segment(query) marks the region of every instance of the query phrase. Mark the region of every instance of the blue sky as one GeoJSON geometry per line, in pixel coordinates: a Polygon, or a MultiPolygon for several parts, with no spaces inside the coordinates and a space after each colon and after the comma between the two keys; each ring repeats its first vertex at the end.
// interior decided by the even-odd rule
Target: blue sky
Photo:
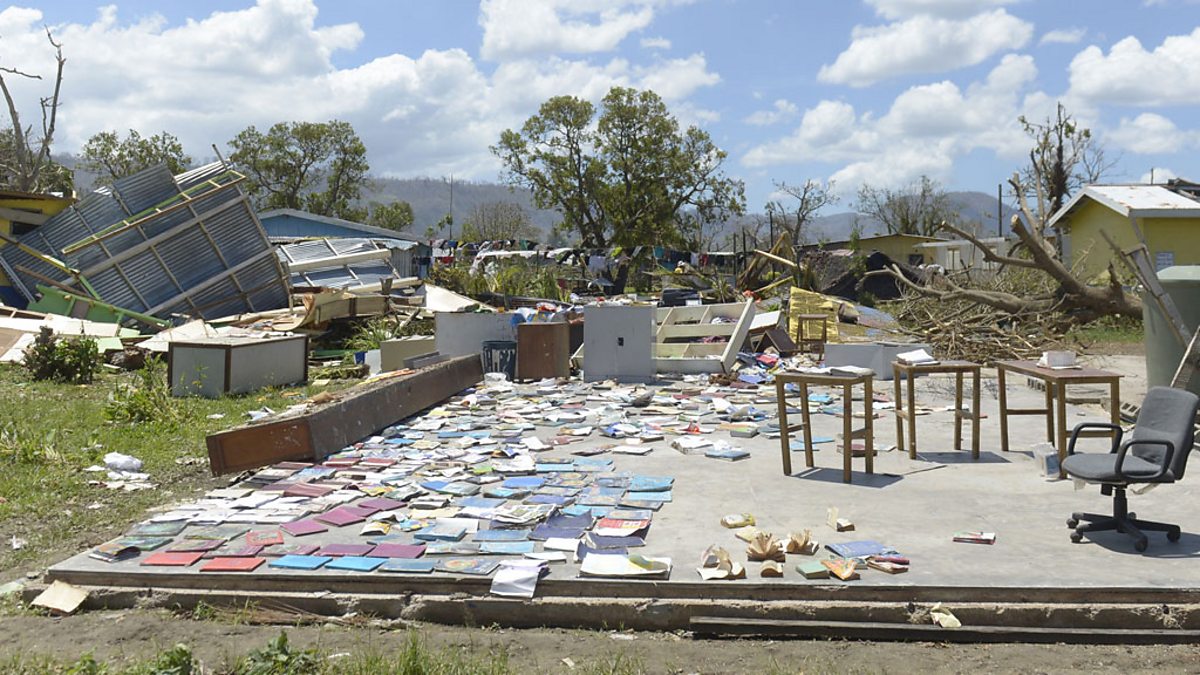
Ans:
{"type": "MultiPolygon", "coordinates": [[[[848,200],[861,183],[898,188],[927,173],[949,189],[989,192],[1020,166],[1029,146],[1016,118],[1044,119],[1059,100],[1096,134],[1115,163],[1109,182],[1130,182],[1178,176],[1200,181],[1200,4],[1195,0],[851,0],[837,2],[744,0],[337,0],[227,0],[189,3],[121,2],[114,5],[58,0],[0,11],[0,44],[5,64],[48,74],[52,65],[40,26],[53,26],[68,59],[59,148],[72,151],[99,129],[167,130],[181,138],[194,157],[208,157],[243,127],[296,119],[351,121],[367,143],[373,170],[382,174],[496,180],[500,169],[487,149],[502,129],[519,126],[549,95],[572,94],[597,100],[614,84],[656,89],[681,121],[701,125],[729,154],[727,174],[746,180],[749,208],[757,211],[772,194],[774,181],[832,180],[848,200]]],[[[18,94],[29,108],[38,92],[35,83],[18,82],[18,94]]]]}

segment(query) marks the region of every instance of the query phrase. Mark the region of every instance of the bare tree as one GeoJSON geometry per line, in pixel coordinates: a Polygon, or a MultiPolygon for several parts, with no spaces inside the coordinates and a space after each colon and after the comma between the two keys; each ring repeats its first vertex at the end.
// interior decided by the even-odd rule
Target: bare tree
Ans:
{"type": "Polygon", "coordinates": [[[822,208],[837,203],[840,198],[833,192],[834,181],[824,182],[810,179],[799,185],[790,185],[785,182],[774,183],[777,190],[796,200],[794,204],[786,205],[779,201],[769,202],[766,206],[767,216],[790,234],[792,242],[799,244],[804,241],[805,227],[822,208]]]}
{"type": "MultiPolygon", "coordinates": [[[[973,233],[944,221],[939,223],[939,229],[972,242],[987,260],[1008,267],[1032,270],[1049,276],[1048,290],[1024,294],[1003,290],[962,287],[947,277],[927,285],[916,285],[895,270],[891,274],[901,283],[920,295],[946,301],[965,300],[989,307],[1009,315],[1057,312],[1064,322],[1087,322],[1108,314],[1142,318],[1142,304],[1138,297],[1124,289],[1110,262],[1107,284],[1094,287],[1077,276],[1045,232],[1049,218],[1055,213],[1054,201],[1069,198],[1069,191],[1080,184],[1075,182],[1092,170],[1103,167],[1103,162],[1085,167],[1086,157],[1103,156],[1098,147],[1082,153],[1078,149],[1092,145],[1090,131],[1077,126],[1060,106],[1058,115],[1048,130],[1039,125],[1025,125],[1034,142],[1029,167],[1011,176],[1008,183],[1019,204],[1020,214],[1012,217],[1012,230],[1019,240],[1021,254],[1000,253],[983,242],[973,233]],[[1055,190],[1068,190],[1059,195],[1055,190]]],[[[1092,174],[1091,180],[1099,179],[1099,174],[1092,174]]]]}
{"type": "Polygon", "coordinates": [[[1024,198],[1033,200],[1038,210],[1034,214],[1039,222],[1045,222],[1062,207],[1069,195],[1085,185],[1099,181],[1102,175],[1115,165],[1115,160],[1110,160],[1087,128],[1081,127],[1059,102],[1054,118],[1047,117],[1044,122],[1032,123],[1023,115],[1018,120],[1034,142],[1029,154],[1030,163],[1019,175],[1024,198]]]}
{"type": "Polygon", "coordinates": [[[40,99],[42,121],[40,135],[36,135],[32,126],[23,125],[16,103],[4,74],[42,81],[42,76],[28,73],[13,67],[0,67],[0,87],[8,107],[11,127],[3,133],[8,148],[0,154],[0,167],[5,185],[13,189],[30,192],[55,190],[60,191],[70,191],[71,173],[51,159],[51,150],[55,132],[65,60],[61,44],[55,41],[50,30],[46,27],[46,38],[54,50],[57,65],[52,93],[40,99]]]}
{"type": "Polygon", "coordinates": [[[923,175],[918,180],[904,187],[896,189],[877,188],[865,183],[859,190],[854,210],[883,224],[889,234],[907,234],[925,236],[934,236],[942,222],[957,220],[958,215],[951,203],[949,196],[937,181],[923,175]]]}

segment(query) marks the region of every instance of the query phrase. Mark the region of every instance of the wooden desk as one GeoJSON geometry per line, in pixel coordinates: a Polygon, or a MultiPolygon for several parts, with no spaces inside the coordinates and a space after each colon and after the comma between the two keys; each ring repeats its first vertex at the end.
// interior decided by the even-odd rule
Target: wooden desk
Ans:
{"type": "MultiPolygon", "coordinates": [[[[1119,380],[1123,375],[1103,370],[1086,368],[1056,370],[1040,367],[1033,361],[1000,361],[996,363],[998,378],[1001,433],[1001,450],[1009,451],[1008,415],[1046,415],[1046,441],[1054,443],[1059,457],[1060,477],[1066,477],[1061,466],[1066,455],[1068,434],[1066,408],[1066,387],[1075,384],[1108,384],[1110,388],[1111,423],[1120,425],[1119,380]],[[1006,376],[1009,372],[1039,379],[1045,384],[1045,408],[1025,409],[1007,408],[1006,376]]],[[[1111,437],[1112,431],[1085,431],[1080,436],[1093,437],[1111,437]]]]}
{"type": "Polygon", "coordinates": [[[809,386],[842,386],[843,418],[843,482],[851,482],[851,464],[853,452],[853,438],[864,438],[866,473],[873,473],[874,438],[873,434],[872,387],[873,373],[855,376],[825,375],[789,372],[775,374],[783,469],[784,475],[792,475],[790,433],[797,428],[788,425],[785,384],[794,383],[800,389],[802,423],[805,448],[806,466],[812,468],[814,464],[809,399],[809,386]],[[852,387],[860,384],[864,387],[865,427],[857,430],[852,429],[852,387]]]}
{"type": "Polygon", "coordinates": [[[908,423],[908,452],[911,459],[916,459],[915,374],[955,373],[955,426],[954,449],[962,450],[962,427],[964,418],[969,418],[972,423],[972,455],[974,459],[979,459],[980,435],[980,399],[981,365],[969,361],[951,360],[930,364],[909,365],[898,361],[893,362],[895,415],[897,431],[897,447],[902,451],[905,445],[904,428],[905,417],[908,423]],[[962,410],[964,374],[972,374],[972,408],[966,412],[962,410]],[[907,385],[907,406],[902,408],[902,375],[907,385]]]}

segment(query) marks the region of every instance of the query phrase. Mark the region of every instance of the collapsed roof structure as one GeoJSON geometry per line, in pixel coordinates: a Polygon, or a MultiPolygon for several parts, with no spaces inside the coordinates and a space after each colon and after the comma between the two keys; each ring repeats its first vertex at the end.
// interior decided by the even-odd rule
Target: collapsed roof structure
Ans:
{"type": "Polygon", "coordinates": [[[40,287],[52,287],[129,310],[179,321],[185,317],[211,318],[288,306],[287,276],[241,185],[245,177],[218,161],[174,176],[162,164],[114,181],[113,186],[98,189],[51,218],[35,230],[13,238],[0,252],[0,264],[18,291],[31,302],[37,299],[40,287]]]}

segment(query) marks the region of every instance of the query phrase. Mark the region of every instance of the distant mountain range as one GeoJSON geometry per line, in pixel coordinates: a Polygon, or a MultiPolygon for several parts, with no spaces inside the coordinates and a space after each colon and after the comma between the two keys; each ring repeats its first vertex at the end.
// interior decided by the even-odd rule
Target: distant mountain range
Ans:
{"type": "MultiPolygon", "coordinates": [[[[376,201],[405,200],[412,206],[414,213],[413,234],[423,235],[428,227],[440,221],[450,210],[450,185],[448,181],[434,178],[398,179],[375,179],[375,185],[365,197],[376,201]]],[[[561,218],[557,211],[537,209],[533,206],[532,195],[528,190],[516,189],[497,183],[455,181],[453,189],[453,213],[456,226],[468,222],[474,207],[490,202],[505,201],[516,202],[526,209],[535,225],[546,234],[561,218]]],[[[995,236],[998,230],[996,197],[982,192],[970,191],[948,192],[951,204],[959,214],[959,223],[974,226],[988,236],[995,236]]],[[[848,239],[856,224],[860,226],[863,237],[883,233],[884,229],[881,223],[861,214],[849,211],[817,217],[810,225],[807,239],[836,241],[848,239]]],[[[1005,204],[1000,215],[1004,234],[1010,233],[1009,220],[1016,210],[1005,204]]]]}
{"type": "MultiPolygon", "coordinates": [[[[989,236],[1007,235],[1011,232],[1010,217],[1018,211],[1008,204],[1001,204],[999,223],[997,217],[998,206],[996,196],[976,191],[954,191],[947,193],[951,205],[959,214],[958,224],[989,236]]],[[[832,214],[815,218],[810,225],[807,237],[810,241],[841,241],[849,238],[856,225],[861,228],[860,236],[871,236],[885,233],[883,224],[867,216],[852,211],[832,214]]]]}
{"type": "MultiPolygon", "coordinates": [[[[531,192],[494,182],[454,181],[452,197],[450,181],[440,178],[372,178],[372,184],[363,194],[364,200],[386,202],[403,199],[413,207],[414,219],[411,233],[422,238],[428,229],[441,221],[450,210],[452,198],[454,232],[471,219],[471,214],[477,206],[493,202],[514,202],[525,208],[535,226],[544,233],[543,241],[549,241],[549,232],[562,219],[558,211],[534,208],[531,192]]],[[[849,238],[856,225],[860,227],[862,236],[882,234],[884,229],[881,223],[861,214],[848,211],[819,216],[810,223],[805,237],[809,242],[824,241],[841,241],[849,238]]],[[[952,206],[959,212],[959,223],[975,227],[987,236],[996,236],[998,229],[996,196],[976,191],[957,191],[948,193],[952,206]]],[[[1016,210],[1004,203],[1000,217],[1003,234],[1010,234],[1009,220],[1016,210]]],[[[85,190],[94,181],[94,176],[76,167],[76,185],[85,190]]],[[[75,167],[75,157],[67,155],[55,159],[71,167],[75,167]]],[[[446,236],[447,230],[443,227],[435,236],[446,236]]],[[[750,213],[741,218],[753,218],[758,214],[750,213]]],[[[736,223],[730,222],[726,229],[736,228],[736,223]]]]}

